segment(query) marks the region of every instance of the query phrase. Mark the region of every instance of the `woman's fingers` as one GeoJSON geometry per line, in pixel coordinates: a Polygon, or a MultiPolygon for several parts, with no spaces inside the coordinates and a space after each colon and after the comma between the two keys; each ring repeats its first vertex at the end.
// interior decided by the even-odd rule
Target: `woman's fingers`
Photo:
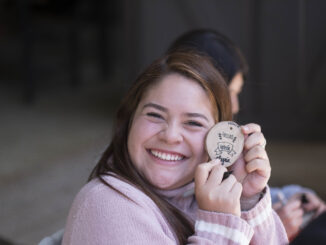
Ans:
{"type": "Polygon", "coordinates": [[[223,188],[224,187],[226,191],[230,192],[235,184],[237,183],[237,181],[234,175],[231,174],[227,179],[225,179],[221,185],[222,186],[223,184],[223,188]]]}
{"type": "Polygon", "coordinates": [[[266,144],[266,140],[264,136],[261,131],[261,127],[258,124],[250,123],[243,126],[241,126],[242,131],[245,135],[245,141],[244,148],[246,149],[250,149],[255,146],[258,145],[259,145],[263,148],[265,148],[266,144]]]}
{"type": "Polygon", "coordinates": [[[195,177],[200,179],[194,184],[196,185],[195,192],[197,202],[200,209],[217,212],[233,214],[237,216],[241,216],[240,202],[241,190],[242,192],[241,184],[236,180],[235,176],[231,174],[229,177],[222,181],[223,175],[227,170],[224,166],[218,165],[211,167],[206,164],[202,164],[198,169],[198,173],[195,177]],[[206,179],[207,173],[209,173],[206,182],[202,181],[206,179]],[[203,185],[201,186],[197,186],[197,182],[203,185]]]}
{"type": "Polygon", "coordinates": [[[270,177],[271,172],[271,168],[267,153],[265,150],[266,140],[262,132],[261,133],[261,128],[258,124],[250,123],[245,125],[241,126],[242,131],[245,137],[244,148],[242,157],[243,161],[238,160],[233,167],[235,175],[241,183],[243,188],[242,193],[246,198],[254,196],[261,192],[266,185],[270,177]]]}
{"type": "Polygon", "coordinates": [[[281,208],[282,208],[283,205],[282,202],[278,202],[273,204],[272,205],[273,210],[277,210],[276,211],[281,208]]]}
{"type": "Polygon", "coordinates": [[[265,177],[269,177],[271,173],[271,168],[267,154],[265,150],[260,146],[256,146],[247,151],[244,157],[245,161],[247,162],[246,167],[246,171],[249,173],[253,173],[251,172],[257,171],[258,174],[265,177]]]}
{"type": "Polygon", "coordinates": [[[258,124],[252,123],[247,124],[242,126],[241,127],[243,133],[248,135],[256,132],[261,132],[261,128],[258,124]]]}
{"type": "Polygon", "coordinates": [[[242,184],[236,181],[232,187],[231,192],[235,194],[239,199],[240,197],[241,196],[243,187],[242,184]]]}
{"type": "Polygon", "coordinates": [[[308,211],[316,210],[316,213],[317,215],[325,211],[326,211],[326,205],[323,200],[322,200],[314,193],[310,193],[308,192],[304,194],[309,202],[305,203],[302,204],[305,210],[308,211]]]}
{"type": "Polygon", "coordinates": [[[268,159],[267,152],[260,146],[258,145],[252,148],[248,151],[246,153],[244,157],[245,161],[248,162],[249,162],[255,159],[263,159],[267,160],[268,159]]]}
{"type": "Polygon", "coordinates": [[[256,171],[260,176],[264,177],[269,178],[271,173],[271,167],[268,160],[262,159],[255,159],[247,163],[246,168],[247,172],[250,173],[254,172],[256,171]]]}
{"type": "Polygon", "coordinates": [[[214,160],[206,163],[199,164],[195,172],[195,185],[197,186],[201,186],[205,185],[207,181],[211,171],[214,167],[220,165],[220,161],[218,160],[214,160]]]}
{"type": "Polygon", "coordinates": [[[212,168],[208,178],[206,182],[206,185],[209,186],[215,186],[219,185],[222,181],[223,176],[226,171],[227,173],[227,169],[223,166],[219,164],[217,165],[216,165],[212,168]]]}
{"type": "Polygon", "coordinates": [[[247,137],[244,143],[244,148],[247,149],[253,148],[254,146],[258,146],[258,145],[262,147],[263,148],[265,148],[266,144],[266,140],[263,134],[264,133],[259,132],[255,132],[253,133],[247,137]]]}
{"type": "Polygon", "coordinates": [[[315,217],[316,217],[321,214],[325,212],[326,212],[326,205],[324,204],[323,204],[319,206],[316,211],[315,217]]]}
{"type": "Polygon", "coordinates": [[[299,200],[294,200],[296,199],[291,200],[291,198],[284,206],[286,210],[287,211],[291,211],[291,212],[298,209],[301,209],[301,201],[299,200]]]}

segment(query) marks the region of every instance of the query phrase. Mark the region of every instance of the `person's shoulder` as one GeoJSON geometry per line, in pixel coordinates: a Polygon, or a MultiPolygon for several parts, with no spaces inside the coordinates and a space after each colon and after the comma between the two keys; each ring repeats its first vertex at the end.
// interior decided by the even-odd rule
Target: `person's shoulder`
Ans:
{"type": "Polygon", "coordinates": [[[136,187],[116,177],[112,176],[103,176],[103,180],[109,185],[104,184],[98,177],[94,179],[89,182],[80,190],[75,199],[76,202],[81,203],[87,202],[96,203],[115,204],[132,201],[142,205],[146,204],[148,205],[152,205],[153,201],[144,193],[136,187]]]}
{"type": "Polygon", "coordinates": [[[70,210],[65,230],[64,240],[64,244],[90,244],[97,243],[106,244],[108,240],[113,244],[127,244],[127,240],[139,244],[145,239],[149,239],[155,234],[165,239],[167,233],[169,241],[174,235],[169,230],[169,226],[165,218],[153,201],[135,186],[113,176],[103,176],[103,179],[109,186],[104,183],[98,178],[93,179],[84,186],[77,195],[73,204],[70,210]]]}

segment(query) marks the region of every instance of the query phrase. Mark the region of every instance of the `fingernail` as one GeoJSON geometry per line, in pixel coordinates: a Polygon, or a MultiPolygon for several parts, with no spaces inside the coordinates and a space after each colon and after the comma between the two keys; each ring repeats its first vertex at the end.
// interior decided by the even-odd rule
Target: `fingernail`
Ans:
{"type": "Polygon", "coordinates": [[[246,132],[247,131],[250,129],[246,126],[243,126],[243,128],[246,132]]]}

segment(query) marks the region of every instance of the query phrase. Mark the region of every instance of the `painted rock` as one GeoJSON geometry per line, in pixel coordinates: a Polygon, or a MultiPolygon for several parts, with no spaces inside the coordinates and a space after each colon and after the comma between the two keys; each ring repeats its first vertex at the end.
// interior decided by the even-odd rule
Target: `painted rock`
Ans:
{"type": "Polygon", "coordinates": [[[244,136],[239,125],[237,123],[230,121],[222,121],[213,126],[208,133],[206,137],[206,149],[211,159],[220,159],[223,166],[227,167],[231,165],[236,161],[243,150],[244,142],[244,136]]]}

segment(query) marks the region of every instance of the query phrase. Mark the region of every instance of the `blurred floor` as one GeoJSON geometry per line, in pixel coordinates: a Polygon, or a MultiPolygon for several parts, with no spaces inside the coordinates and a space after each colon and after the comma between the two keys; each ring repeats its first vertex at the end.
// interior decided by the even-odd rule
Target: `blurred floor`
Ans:
{"type": "MultiPolygon", "coordinates": [[[[37,102],[30,106],[23,105],[18,94],[10,88],[1,88],[0,101],[1,118],[0,123],[0,205],[0,236],[12,241],[16,244],[36,244],[45,236],[51,234],[64,226],[66,217],[75,194],[86,181],[87,177],[110,138],[112,108],[115,103],[112,98],[118,96],[110,88],[110,84],[100,83],[95,87],[87,86],[78,91],[55,92],[55,89],[41,91],[38,95],[37,102]]],[[[273,169],[271,183],[275,185],[297,183],[313,188],[326,199],[326,185],[324,181],[326,177],[326,166],[324,156],[326,149],[326,142],[268,142],[267,149],[269,153],[273,169]]]]}
{"type": "Polygon", "coordinates": [[[42,89],[37,93],[37,99],[34,105],[26,105],[21,102],[21,95],[18,89],[9,88],[4,86],[0,87],[0,112],[1,116],[0,125],[0,237],[6,238],[18,244],[35,244],[45,235],[51,233],[59,228],[64,226],[65,218],[72,200],[79,188],[86,182],[88,175],[110,138],[111,128],[111,116],[117,100],[117,93],[112,91],[113,82],[103,83],[96,81],[91,85],[84,84],[80,90],[42,89]]]}

